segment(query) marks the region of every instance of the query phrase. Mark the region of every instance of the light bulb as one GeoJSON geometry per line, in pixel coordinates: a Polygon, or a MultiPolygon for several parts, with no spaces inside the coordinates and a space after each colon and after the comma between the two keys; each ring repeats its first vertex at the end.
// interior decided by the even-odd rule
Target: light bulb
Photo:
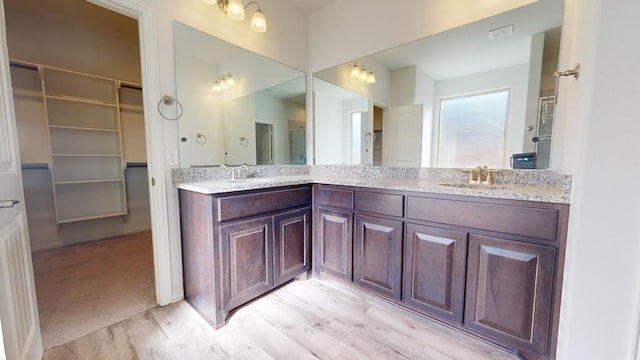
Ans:
{"type": "Polygon", "coordinates": [[[360,69],[356,63],[355,62],[351,70],[351,78],[356,79],[359,77],[360,73],[360,69]]]}
{"type": "Polygon", "coordinates": [[[244,7],[241,0],[229,0],[227,7],[227,16],[235,20],[243,20],[245,16],[244,7]]]}
{"type": "Polygon", "coordinates": [[[375,83],[376,79],[375,80],[375,75],[372,70],[370,70],[367,75],[366,82],[369,83],[375,83]]]}
{"type": "Polygon", "coordinates": [[[228,86],[225,80],[223,78],[220,82],[220,87],[222,91],[224,91],[228,90],[228,86]]]}
{"type": "Polygon", "coordinates": [[[262,33],[266,32],[267,28],[266,18],[265,17],[263,13],[259,8],[253,15],[252,17],[251,24],[251,29],[256,32],[261,33],[262,33]]]}
{"type": "Polygon", "coordinates": [[[222,89],[220,85],[219,81],[216,80],[213,85],[212,88],[213,91],[217,92],[221,92],[222,90],[222,89]]]}
{"type": "Polygon", "coordinates": [[[366,81],[367,79],[367,72],[364,67],[365,66],[362,66],[359,73],[358,79],[361,81],[366,81]]]}
{"type": "Polygon", "coordinates": [[[230,87],[236,86],[235,85],[235,81],[231,75],[230,72],[226,77],[225,81],[227,86],[230,87]]]}

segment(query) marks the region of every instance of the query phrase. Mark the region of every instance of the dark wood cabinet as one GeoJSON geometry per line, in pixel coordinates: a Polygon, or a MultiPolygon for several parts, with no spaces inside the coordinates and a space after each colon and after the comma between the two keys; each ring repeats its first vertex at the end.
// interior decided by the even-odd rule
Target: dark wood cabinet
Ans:
{"type": "Polygon", "coordinates": [[[210,195],[180,190],[181,236],[182,240],[185,298],[213,327],[220,327],[227,321],[230,311],[307,271],[310,265],[310,186],[302,186],[210,195]]]}
{"type": "Polygon", "coordinates": [[[548,341],[552,307],[556,251],[553,247],[512,241],[498,238],[471,234],[469,240],[469,247],[464,325],[497,340],[501,343],[541,355],[548,354],[548,341]]]}
{"type": "Polygon", "coordinates": [[[314,274],[342,279],[361,289],[422,314],[439,319],[459,329],[518,353],[523,359],[553,360],[556,349],[560,296],[569,205],[514,200],[329,185],[314,185],[314,274]]]}
{"type": "Polygon", "coordinates": [[[468,233],[464,231],[458,231],[438,228],[430,226],[408,223],[404,245],[404,271],[403,302],[411,308],[461,324],[463,317],[467,240],[468,233]]]}
{"type": "Polygon", "coordinates": [[[220,237],[222,260],[222,309],[226,312],[250,300],[263,294],[273,288],[274,282],[273,269],[273,225],[271,216],[250,220],[242,221],[226,224],[220,226],[220,237]]]}
{"type": "Polygon", "coordinates": [[[274,230],[275,234],[274,255],[274,285],[278,286],[292,279],[298,275],[310,269],[310,241],[309,237],[310,221],[310,209],[302,209],[274,216],[274,230]]]}
{"type": "Polygon", "coordinates": [[[395,299],[400,300],[401,296],[402,264],[403,221],[363,215],[356,215],[355,241],[353,261],[353,282],[357,285],[395,299]]]}
{"type": "Polygon", "coordinates": [[[321,208],[317,208],[316,235],[318,255],[317,257],[319,269],[335,277],[349,281],[352,281],[353,241],[353,214],[345,211],[332,210],[321,208]]]}

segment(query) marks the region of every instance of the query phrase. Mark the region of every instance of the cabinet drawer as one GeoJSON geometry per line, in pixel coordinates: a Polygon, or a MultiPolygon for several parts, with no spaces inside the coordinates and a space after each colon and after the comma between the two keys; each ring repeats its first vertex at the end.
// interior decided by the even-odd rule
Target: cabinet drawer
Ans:
{"type": "Polygon", "coordinates": [[[321,205],[334,207],[351,210],[354,208],[354,192],[350,190],[346,190],[328,187],[319,187],[317,191],[316,198],[317,204],[321,205]]]}
{"type": "Polygon", "coordinates": [[[359,211],[379,214],[392,216],[403,217],[403,206],[404,204],[402,195],[378,193],[372,192],[363,192],[359,191],[355,193],[355,202],[356,210],[359,211]]]}
{"type": "Polygon", "coordinates": [[[558,212],[556,209],[540,208],[512,205],[462,201],[410,196],[407,199],[407,218],[484,230],[535,238],[555,242],[557,229],[558,212]]]}
{"type": "Polygon", "coordinates": [[[217,198],[217,205],[218,221],[223,221],[282,210],[296,207],[309,206],[310,202],[310,192],[308,187],[268,191],[217,198]]]}

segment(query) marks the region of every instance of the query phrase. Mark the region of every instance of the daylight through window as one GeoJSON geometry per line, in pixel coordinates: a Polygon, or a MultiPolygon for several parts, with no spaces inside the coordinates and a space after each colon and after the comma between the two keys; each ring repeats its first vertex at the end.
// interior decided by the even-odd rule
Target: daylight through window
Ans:
{"type": "Polygon", "coordinates": [[[509,105],[510,92],[508,89],[460,97],[441,99],[440,104],[440,123],[439,130],[438,167],[471,168],[480,165],[486,165],[492,168],[503,168],[505,160],[505,144],[509,105]]]}

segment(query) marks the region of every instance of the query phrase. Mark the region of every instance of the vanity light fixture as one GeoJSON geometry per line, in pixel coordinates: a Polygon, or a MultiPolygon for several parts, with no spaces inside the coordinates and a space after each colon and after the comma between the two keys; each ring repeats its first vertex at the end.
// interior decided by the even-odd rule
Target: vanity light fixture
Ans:
{"type": "Polygon", "coordinates": [[[220,10],[230,18],[241,22],[245,17],[245,11],[251,4],[255,4],[258,8],[253,14],[251,20],[251,24],[250,26],[253,31],[260,33],[266,32],[267,28],[267,23],[264,14],[261,10],[260,5],[255,1],[250,1],[244,6],[242,0],[202,0],[204,3],[212,5],[217,5],[220,10]]]}
{"type": "Polygon", "coordinates": [[[235,86],[235,81],[229,72],[228,75],[224,75],[216,80],[212,86],[212,90],[216,92],[221,92],[225,91],[234,86],[235,86]]]}
{"type": "Polygon", "coordinates": [[[357,79],[363,82],[370,83],[376,83],[375,75],[371,68],[363,65],[358,65],[355,61],[351,70],[350,75],[352,79],[357,79]]]}

